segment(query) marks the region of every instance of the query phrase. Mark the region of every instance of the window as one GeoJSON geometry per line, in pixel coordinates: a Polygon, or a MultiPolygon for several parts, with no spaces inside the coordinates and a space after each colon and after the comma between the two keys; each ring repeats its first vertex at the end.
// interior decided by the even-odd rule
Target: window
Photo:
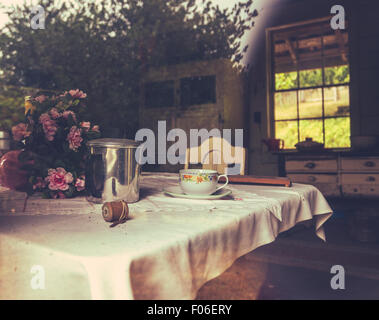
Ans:
{"type": "Polygon", "coordinates": [[[152,108],[173,107],[175,100],[174,93],[175,93],[174,86],[174,80],[169,81],[153,82],[146,83],[145,88],[145,102],[146,108],[152,108]]]}
{"type": "Polygon", "coordinates": [[[145,106],[149,109],[157,108],[174,107],[179,103],[181,107],[185,108],[196,105],[208,104],[212,104],[216,103],[216,75],[209,75],[207,76],[188,77],[175,80],[149,82],[145,83],[145,106]],[[175,89],[179,86],[179,90],[175,89]]]}
{"type": "Polygon", "coordinates": [[[286,150],[294,148],[296,143],[310,137],[316,141],[324,143],[325,148],[350,148],[350,108],[349,87],[350,79],[348,57],[348,33],[344,30],[333,30],[330,26],[330,18],[284,27],[272,28],[268,30],[268,38],[270,62],[269,68],[270,90],[269,94],[270,108],[272,112],[273,128],[276,138],[284,140],[286,150]]]}
{"type": "Polygon", "coordinates": [[[186,107],[194,105],[198,105],[210,103],[216,103],[216,78],[215,74],[210,76],[201,76],[197,77],[185,78],[180,79],[180,103],[182,107],[186,107]]]}

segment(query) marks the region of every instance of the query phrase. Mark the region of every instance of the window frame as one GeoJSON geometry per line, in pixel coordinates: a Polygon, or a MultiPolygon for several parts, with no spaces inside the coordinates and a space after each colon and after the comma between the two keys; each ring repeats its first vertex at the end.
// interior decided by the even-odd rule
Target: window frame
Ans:
{"type": "MultiPolygon", "coordinates": [[[[298,95],[299,91],[311,89],[321,89],[322,95],[322,117],[304,118],[300,118],[298,113],[297,118],[291,119],[291,121],[297,121],[298,125],[299,140],[300,142],[300,129],[299,125],[301,120],[322,120],[324,124],[325,119],[336,118],[350,118],[350,135],[351,133],[351,69],[350,58],[347,65],[348,65],[350,77],[349,82],[336,84],[325,84],[324,74],[325,68],[324,61],[321,68],[322,72],[322,84],[318,86],[299,87],[299,82],[300,80],[299,75],[300,73],[298,68],[296,69],[298,86],[294,89],[285,89],[275,90],[274,58],[273,60],[274,54],[272,42],[274,32],[291,28],[297,28],[311,24],[324,23],[332,18],[328,16],[320,18],[313,19],[282,25],[266,28],[266,98],[267,106],[266,110],[267,122],[267,136],[272,138],[276,137],[275,130],[275,125],[277,121],[285,121],[285,119],[275,120],[275,93],[280,92],[294,92],[298,95]],[[349,115],[343,116],[325,116],[324,95],[324,88],[347,86],[349,93],[349,115]]],[[[341,147],[325,148],[328,150],[350,150],[351,146],[349,147],[341,147]]],[[[323,143],[325,143],[325,125],[323,125],[323,143]]],[[[346,29],[349,38],[348,43],[351,42],[349,29],[346,29]]],[[[297,149],[291,148],[284,148],[288,151],[297,149]]],[[[299,101],[297,101],[297,110],[299,107],[299,101]]]]}

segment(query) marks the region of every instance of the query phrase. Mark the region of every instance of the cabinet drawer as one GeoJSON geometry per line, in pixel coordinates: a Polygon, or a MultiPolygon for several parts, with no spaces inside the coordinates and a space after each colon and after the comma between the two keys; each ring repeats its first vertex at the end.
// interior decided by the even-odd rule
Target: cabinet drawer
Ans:
{"type": "Polygon", "coordinates": [[[351,173],[352,174],[343,173],[341,176],[341,183],[342,185],[346,184],[346,185],[350,184],[354,185],[378,185],[379,187],[379,174],[374,174],[364,173],[366,174],[356,173],[357,174],[351,173]]]}
{"type": "Polygon", "coordinates": [[[292,182],[297,183],[301,183],[314,185],[324,196],[340,196],[340,190],[337,183],[337,175],[327,174],[290,174],[286,175],[291,179],[292,182]]]}
{"type": "Polygon", "coordinates": [[[335,159],[325,159],[323,160],[287,160],[286,163],[286,171],[289,172],[336,172],[337,170],[337,160],[335,159]]]}
{"type": "Polygon", "coordinates": [[[342,158],[341,161],[341,169],[344,171],[379,171],[379,157],[374,157],[376,158],[342,158]]]}
{"type": "Polygon", "coordinates": [[[333,183],[337,184],[337,175],[327,174],[296,174],[292,173],[287,175],[291,180],[292,182],[297,183],[315,184],[316,183],[329,183],[333,184],[333,183]]]}
{"type": "Polygon", "coordinates": [[[363,197],[375,197],[379,196],[379,185],[370,185],[364,184],[366,185],[348,184],[344,184],[346,185],[342,185],[342,192],[344,196],[363,197]]]}

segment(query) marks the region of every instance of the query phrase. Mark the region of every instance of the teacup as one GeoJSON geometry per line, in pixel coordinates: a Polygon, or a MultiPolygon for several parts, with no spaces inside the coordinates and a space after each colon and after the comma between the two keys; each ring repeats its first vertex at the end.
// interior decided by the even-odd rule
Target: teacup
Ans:
{"type": "Polygon", "coordinates": [[[228,177],[225,175],[218,175],[217,170],[193,169],[184,169],[179,171],[179,183],[181,188],[183,192],[187,194],[200,195],[210,195],[223,188],[228,184],[228,177]],[[223,186],[217,187],[218,181],[220,177],[225,177],[226,182],[223,186]]]}

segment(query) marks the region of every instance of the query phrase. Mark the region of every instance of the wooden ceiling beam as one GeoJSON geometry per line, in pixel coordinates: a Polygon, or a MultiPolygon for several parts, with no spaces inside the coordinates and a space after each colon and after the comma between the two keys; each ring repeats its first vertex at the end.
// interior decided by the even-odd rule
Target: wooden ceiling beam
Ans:
{"type": "Polygon", "coordinates": [[[298,61],[296,52],[293,46],[291,41],[287,38],[285,41],[289,52],[290,52],[290,55],[295,66],[296,64],[297,66],[298,61]]]}
{"type": "Polygon", "coordinates": [[[347,63],[348,61],[346,48],[344,38],[342,35],[341,31],[338,28],[335,32],[335,36],[337,41],[338,42],[341,55],[342,60],[347,63]]]}
{"type": "MultiPolygon", "coordinates": [[[[300,63],[308,61],[316,61],[320,62],[321,60],[321,56],[317,53],[312,52],[308,52],[306,53],[302,53],[298,55],[298,63],[300,63]]],[[[324,52],[324,57],[327,59],[335,58],[338,57],[338,59],[342,59],[340,57],[340,51],[337,47],[333,49],[329,49],[324,52]]],[[[291,60],[293,63],[293,58],[288,55],[284,56],[284,55],[280,56],[276,56],[275,59],[275,63],[280,65],[283,64],[287,64],[291,63],[291,60]]]]}
{"type": "MultiPolygon", "coordinates": [[[[298,49],[306,49],[311,47],[316,48],[321,50],[321,37],[311,37],[313,38],[303,39],[299,39],[298,42],[298,49]]],[[[323,43],[324,47],[328,46],[332,46],[335,44],[337,45],[336,37],[333,33],[333,35],[328,35],[323,37],[323,43]]],[[[280,53],[288,51],[287,44],[285,43],[276,43],[275,46],[275,51],[276,53],[280,53]]],[[[346,44],[348,40],[348,36],[347,33],[341,33],[341,37],[343,38],[344,48],[345,46],[347,51],[347,46],[346,44]]]]}

